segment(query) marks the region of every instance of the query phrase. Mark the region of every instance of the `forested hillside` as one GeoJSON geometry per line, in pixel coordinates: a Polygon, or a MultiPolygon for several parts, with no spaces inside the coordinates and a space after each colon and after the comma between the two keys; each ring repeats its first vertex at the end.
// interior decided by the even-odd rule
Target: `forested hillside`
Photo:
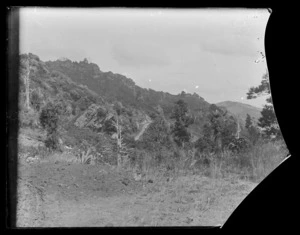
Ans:
{"type": "Polygon", "coordinates": [[[165,92],[142,88],[136,85],[133,80],[122,75],[109,72],[102,72],[98,66],[85,60],[78,62],[65,59],[43,62],[37,55],[29,54],[20,55],[20,128],[34,128],[44,133],[44,143],[46,148],[52,151],[63,150],[65,146],[72,149],[79,156],[93,159],[93,162],[105,161],[113,164],[122,165],[121,161],[134,162],[137,158],[147,154],[160,161],[166,161],[182,155],[193,156],[193,161],[204,162],[208,163],[212,161],[211,154],[219,154],[225,151],[245,151],[257,142],[260,130],[255,127],[255,123],[251,124],[251,130],[243,125],[238,125],[239,119],[229,106],[210,104],[197,94],[191,94],[182,92],[176,96],[165,92]]]}

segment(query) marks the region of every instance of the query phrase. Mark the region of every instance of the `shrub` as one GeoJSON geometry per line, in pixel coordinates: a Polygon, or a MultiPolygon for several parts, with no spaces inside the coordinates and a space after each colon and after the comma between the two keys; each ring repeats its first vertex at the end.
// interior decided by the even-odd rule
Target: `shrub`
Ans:
{"type": "Polygon", "coordinates": [[[21,109],[19,113],[20,126],[22,127],[37,128],[39,126],[38,123],[38,114],[31,109],[29,110],[23,110],[21,109]]]}
{"type": "Polygon", "coordinates": [[[148,127],[144,134],[142,139],[140,142],[142,148],[147,150],[156,152],[161,150],[161,148],[167,147],[171,150],[171,143],[169,138],[170,136],[165,120],[161,117],[158,116],[148,127]]]}
{"type": "Polygon", "coordinates": [[[241,137],[239,138],[233,138],[228,145],[228,149],[233,152],[238,153],[244,152],[250,149],[251,146],[251,142],[245,138],[241,137]]]}
{"type": "Polygon", "coordinates": [[[200,152],[211,152],[216,150],[216,147],[214,142],[209,138],[205,136],[202,136],[204,137],[198,139],[195,144],[195,146],[199,151],[200,152]]]}
{"type": "Polygon", "coordinates": [[[78,92],[76,90],[72,90],[69,92],[71,99],[72,97],[73,101],[77,102],[81,97],[80,93],[79,95],[78,92]]]}
{"type": "Polygon", "coordinates": [[[47,133],[47,137],[45,141],[45,145],[52,150],[56,150],[59,146],[58,141],[58,126],[59,116],[61,112],[61,108],[59,105],[55,105],[52,103],[47,103],[45,107],[42,110],[39,119],[42,127],[47,133]]]}
{"type": "Polygon", "coordinates": [[[158,115],[157,113],[152,111],[152,113],[150,110],[149,114],[148,114],[151,119],[156,119],[158,115]]]}
{"type": "Polygon", "coordinates": [[[56,134],[57,133],[51,133],[53,134],[48,134],[46,139],[45,142],[45,146],[51,150],[58,150],[59,144],[58,138],[56,134]]]}
{"type": "Polygon", "coordinates": [[[40,111],[41,106],[42,104],[42,100],[38,93],[36,91],[32,91],[30,95],[31,95],[30,99],[31,105],[36,111],[40,111]]]}
{"type": "Polygon", "coordinates": [[[133,114],[132,110],[128,109],[127,108],[126,113],[130,118],[131,116],[132,118],[133,114]]]}
{"type": "Polygon", "coordinates": [[[89,105],[90,107],[91,102],[88,98],[84,97],[81,97],[77,102],[77,104],[81,111],[83,111],[87,109],[88,109],[89,105]]]}
{"type": "Polygon", "coordinates": [[[50,134],[55,132],[57,131],[58,123],[59,110],[57,106],[51,103],[49,103],[42,109],[39,120],[42,127],[44,129],[50,134]]]}
{"type": "Polygon", "coordinates": [[[106,120],[105,121],[103,127],[103,131],[108,134],[110,135],[117,132],[117,130],[115,126],[115,123],[116,121],[114,117],[111,118],[106,120]]]}

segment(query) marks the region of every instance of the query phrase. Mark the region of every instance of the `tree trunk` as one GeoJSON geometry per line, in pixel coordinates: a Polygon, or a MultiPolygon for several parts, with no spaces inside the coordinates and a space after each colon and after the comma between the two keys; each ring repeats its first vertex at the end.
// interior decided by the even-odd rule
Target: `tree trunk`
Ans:
{"type": "Polygon", "coordinates": [[[30,86],[29,82],[30,70],[29,61],[27,61],[26,66],[27,64],[26,68],[27,66],[27,71],[25,77],[24,76],[25,86],[26,102],[26,107],[28,111],[30,108],[30,86]]]}
{"type": "Polygon", "coordinates": [[[238,121],[237,124],[237,131],[236,138],[239,139],[240,137],[240,130],[241,132],[240,126],[238,121]]]}
{"type": "Polygon", "coordinates": [[[122,130],[120,125],[119,124],[119,118],[118,116],[116,122],[114,126],[116,127],[117,133],[117,167],[120,168],[122,164],[122,161],[120,152],[123,144],[122,143],[122,130]]]}

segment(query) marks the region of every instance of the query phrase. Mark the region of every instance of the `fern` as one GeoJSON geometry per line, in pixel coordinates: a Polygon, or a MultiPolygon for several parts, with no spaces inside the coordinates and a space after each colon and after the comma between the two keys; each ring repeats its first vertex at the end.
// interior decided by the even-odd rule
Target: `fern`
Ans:
{"type": "Polygon", "coordinates": [[[89,156],[88,155],[87,160],[86,158],[83,164],[90,164],[91,162],[91,158],[93,157],[89,156]]]}

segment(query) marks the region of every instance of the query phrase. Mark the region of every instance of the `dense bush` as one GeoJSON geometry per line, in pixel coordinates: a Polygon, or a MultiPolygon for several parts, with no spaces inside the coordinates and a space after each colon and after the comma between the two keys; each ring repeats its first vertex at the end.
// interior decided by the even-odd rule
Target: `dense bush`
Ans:
{"type": "Polygon", "coordinates": [[[162,117],[158,116],[149,126],[143,135],[142,139],[140,142],[140,146],[145,150],[154,152],[158,151],[163,148],[166,147],[170,148],[171,146],[170,137],[169,139],[170,134],[168,130],[167,125],[165,121],[162,117]]]}
{"type": "Polygon", "coordinates": [[[59,144],[58,137],[56,133],[51,133],[53,134],[48,134],[46,139],[45,142],[45,146],[51,150],[58,150],[59,144]]]}
{"type": "Polygon", "coordinates": [[[43,102],[42,99],[38,93],[39,92],[33,91],[32,91],[30,95],[30,99],[31,105],[36,111],[40,111],[40,109],[42,105],[43,102]]]}
{"type": "Polygon", "coordinates": [[[215,143],[216,142],[214,142],[209,138],[206,136],[204,136],[200,138],[196,141],[195,146],[198,150],[200,152],[214,152],[216,148],[215,143]]]}
{"type": "Polygon", "coordinates": [[[68,136],[68,140],[70,143],[70,145],[77,146],[75,145],[79,145],[84,141],[86,141],[92,144],[96,144],[99,141],[100,135],[94,132],[88,128],[79,128],[74,125],[70,125],[67,131],[66,135],[68,136]]]}
{"type": "Polygon", "coordinates": [[[115,126],[116,121],[114,117],[113,117],[109,119],[108,119],[105,121],[103,126],[102,129],[106,134],[112,135],[112,134],[117,132],[117,130],[115,126]]]}
{"type": "Polygon", "coordinates": [[[238,138],[232,138],[231,142],[228,145],[228,149],[232,151],[232,152],[239,153],[249,150],[251,146],[251,142],[247,139],[242,137],[238,138]]]}
{"type": "Polygon", "coordinates": [[[227,113],[219,109],[215,106],[211,105],[211,110],[207,117],[207,122],[203,125],[202,132],[202,136],[196,141],[195,146],[200,152],[210,153],[214,152],[216,153],[221,152],[228,148],[231,144],[235,148],[239,150],[242,145],[235,139],[236,127],[236,122],[233,117],[227,115],[227,113]]]}
{"type": "Polygon", "coordinates": [[[41,126],[47,133],[47,137],[45,141],[45,146],[53,150],[55,150],[59,147],[58,140],[58,127],[59,115],[60,117],[62,111],[62,107],[59,104],[47,103],[43,108],[40,114],[39,119],[41,126]]]}
{"type": "Polygon", "coordinates": [[[81,98],[81,96],[78,92],[74,90],[70,90],[69,92],[70,96],[73,100],[74,101],[76,102],[77,101],[81,98]]]}
{"type": "Polygon", "coordinates": [[[46,133],[52,133],[57,131],[59,114],[60,114],[59,108],[60,107],[52,103],[48,103],[42,110],[40,116],[40,123],[43,129],[44,129],[48,132],[46,133]]]}
{"type": "Polygon", "coordinates": [[[81,97],[77,102],[77,106],[79,107],[81,111],[85,111],[90,105],[92,103],[89,99],[85,97],[81,97]]]}

